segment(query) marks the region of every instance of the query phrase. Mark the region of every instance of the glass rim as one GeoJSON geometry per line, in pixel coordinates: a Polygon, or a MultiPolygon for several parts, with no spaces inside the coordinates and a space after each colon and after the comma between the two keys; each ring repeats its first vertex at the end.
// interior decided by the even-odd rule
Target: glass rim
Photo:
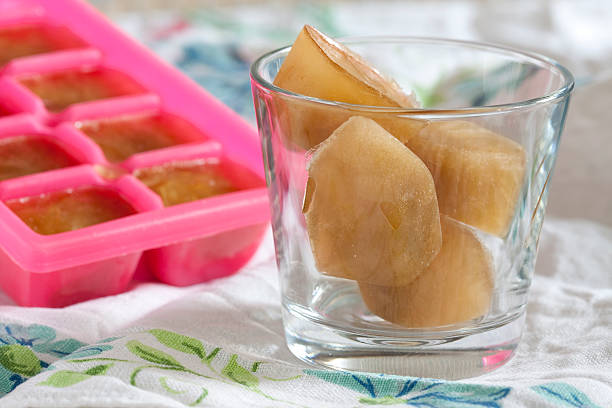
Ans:
{"type": "Polygon", "coordinates": [[[515,48],[483,42],[432,37],[404,36],[351,36],[336,38],[339,42],[348,44],[383,43],[427,43],[441,45],[443,44],[473,48],[520,58],[550,71],[558,71],[563,81],[562,86],[544,95],[534,98],[509,103],[471,107],[449,108],[413,108],[387,107],[353,104],[343,102],[327,100],[296,93],[277,86],[260,75],[260,69],[278,55],[286,52],[291,49],[292,45],[285,46],[266,53],[255,60],[250,67],[251,80],[259,86],[272,92],[286,96],[320,104],[353,110],[372,112],[402,114],[409,114],[413,116],[478,116],[527,109],[539,105],[550,103],[568,96],[574,88],[575,82],[573,74],[565,67],[555,60],[538,53],[523,51],[515,48]]]}

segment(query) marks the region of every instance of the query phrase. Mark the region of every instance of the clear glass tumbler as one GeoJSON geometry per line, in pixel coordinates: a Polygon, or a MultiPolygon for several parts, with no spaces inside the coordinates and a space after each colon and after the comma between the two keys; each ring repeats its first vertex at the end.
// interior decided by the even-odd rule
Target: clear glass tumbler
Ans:
{"type": "MultiPolygon", "coordinates": [[[[266,170],[282,296],[283,318],[288,348],[303,361],[338,369],[453,379],[478,375],[504,365],[512,356],[520,340],[551,175],[574,81],[569,70],[546,57],[479,43],[434,39],[397,37],[347,38],[341,41],[406,90],[414,90],[423,106],[417,109],[362,106],[312,98],[277,87],[272,83],[291,47],[276,50],[259,58],[251,68],[252,87],[266,170]],[[378,220],[383,213],[392,228],[394,220],[407,220],[385,210],[384,200],[395,196],[396,176],[379,177],[384,189],[369,195],[352,194],[360,183],[372,182],[358,163],[371,161],[368,150],[360,149],[357,157],[347,149],[343,173],[334,174],[330,154],[317,162],[318,180],[313,180],[311,162],[334,130],[354,115],[372,119],[416,153],[431,172],[435,185],[441,224],[442,245],[434,260],[424,271],[396,270],[405,238],[386,231],[378,220]],[[418,277],[401,283],[384,280],[394,274],[418,277]],[[370,262],[381,253],[375,271],[358,261],[370,262]],[[395,259],[379,244],[394,246],[395,259]],[[317,219],[307,219],[316,202],[317,219]],[[345,275],[333,268],[342,265],[345,275]]],[[[342,156],[342,147],[336,144],[336,158],[342,156]]],[[[392,159],[383,166],[394,166],[392,159]]]]}

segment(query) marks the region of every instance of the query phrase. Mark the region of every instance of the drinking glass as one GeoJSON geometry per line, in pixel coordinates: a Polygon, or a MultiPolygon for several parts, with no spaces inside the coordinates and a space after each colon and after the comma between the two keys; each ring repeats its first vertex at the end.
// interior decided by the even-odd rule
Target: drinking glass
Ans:
{"type": "MultiPolygon", "coordinates": [[[[288,348],[303,361],[336,369],[453,379],[475,376],[499,367],[511,358],[521,338],[530,284],[533,276],[539,237],[545,211],[548,189],[573,85],[572,73],[556,62],[543,56],[481,43],[436,39],[400,37],[364,37],[339,40],[405,89],[414,90],[423,107],[416,109],[364,106],[325,100],[297,94],[273,85],[274,79],[291,47],[287,47],[263,55],[251,66],[251,82],[267,177],[282,301],[283,321],[288,348]],[[524,171],[520,173],[516,194],[508,195],[502,178],[494,188],[485,186],[470,199],[507,201],[510,211],[507,224],[498,231],[459,222],[477,241],[488,255],[491,285],[486,310],[481,316],[463,321],[414,327],[385,320],[373,313],[362,298],[359,282],[334,276],[326,270],[319,270],[304,211],[310,161],[325,138],[352,116],[363,116],[374,120],[392,133],[411,128],[414,123],[469,122],[516,142],[524,151],[524,171]]],[[[407,313],[430,313],[426,302],[452,302],[452,296],[479,296],[473,293],[436,292],[439,287],[435,281],[429,292],[421,290],[419,299],[409,298],[411,292],[407,290],[405,297],[379,298],[380,301],[397,302],[389,307],[406,308],[407,313]]],[[[458,185],[463,177],[478,177],[478,159],[474,163],[453,164],[458,185]]],[[[360,247],[368,248],[369,230],[355,232],[365,240],[360,247]]],[[[468,283],[467,291],[474,291],[479,282],[468,283]]],[[[473,271],[449,271],[442,272],[469,274],[473,271]]],[[[338,236],[338,240],[353,238],[338,236]]],[[[450,307],[462,308],[462,303],[450,307]]]]}

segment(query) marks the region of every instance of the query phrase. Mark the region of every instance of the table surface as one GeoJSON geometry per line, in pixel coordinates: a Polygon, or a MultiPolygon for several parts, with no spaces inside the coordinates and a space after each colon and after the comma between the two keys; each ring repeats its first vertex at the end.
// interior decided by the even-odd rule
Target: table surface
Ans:
{"type": "MultiPolygon", "coordinates": [[[[20,308],[0,293],[0,394],[8,393],[0,401],[1,407],[46,406],[148,406],[177,407],[192,404],[207,406],[354,406],[378,404],[445,406],[561,406],[612,407],[612,215],[612,116],[607,112],[612,92],[612,9],[601,2],[543,1],[462,1],[410,2],[266,3],[211,6],[209,2],[172,2],[186,9],[163,9],[168,2],[149,3],[138,11],[126,11],[117,0],[94,0],[117,24],[202,85],[250,121],[254,121],[248,77],[249,63],[262,52],[291,42],[304,23],[311,23],[332,35],[392,34],[447,37],[488,41],[543,53],[560,61],[574,71],[577,81],[551,187],[548,216],[543,229],[535,280],[530,297],[524,338],[512,362],[495,372],[460,382],[438,382],[425,379],[334,373],[313,369],[296,360],[285,347],[270,233],[253,261],[235,277],[185,288],[175,288],[155,283],[137,283],[125,294],[85,302],[62,309],[20,308]]],[[[130,2],[132,9],[145,3],[130,2]]]]}

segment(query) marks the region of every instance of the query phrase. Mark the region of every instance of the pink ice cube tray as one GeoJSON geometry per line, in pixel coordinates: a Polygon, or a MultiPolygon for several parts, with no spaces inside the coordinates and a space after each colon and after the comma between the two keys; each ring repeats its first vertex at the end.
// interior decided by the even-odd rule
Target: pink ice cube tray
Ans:
{"type": "Polygon", "coordinates": [[[126,290],[137,269],[149,271],[161,281],[174,285],[187,285],[232,274],[248,261],[260,243],[269,219],[267,197],[259,144],[255,130],[232,111],[194,83],[118,30],[93,8],[79,0],[0,0],[0,41],[19,43],[21,28],[43,33],[43,41],[29,35],[31,51],[12,50],[13,54],[0,57],[7,61],[0,70],[0,144],[12,137],[37,138],[53,144],[73,159],[70,166],[7,179],[0,182],[0,287],[19,304],[27,306],[59,307],[94,297],[115,294],[126,290]],[[122,198],[134,209],[134,214],[71,231],[48,235],[36,234],[6,203],[84,188],[102,189],[122,198]],[[133,175],[140,169],[184,162],[217,163],[237,191],[166,207],[159,196],[133,175]],[[144,147],[125,158],[110,160],[99,145],[82,131],[88,123],[136,120],[150,116],[172,129],[177,140],[170,146],[144,147]]]}

